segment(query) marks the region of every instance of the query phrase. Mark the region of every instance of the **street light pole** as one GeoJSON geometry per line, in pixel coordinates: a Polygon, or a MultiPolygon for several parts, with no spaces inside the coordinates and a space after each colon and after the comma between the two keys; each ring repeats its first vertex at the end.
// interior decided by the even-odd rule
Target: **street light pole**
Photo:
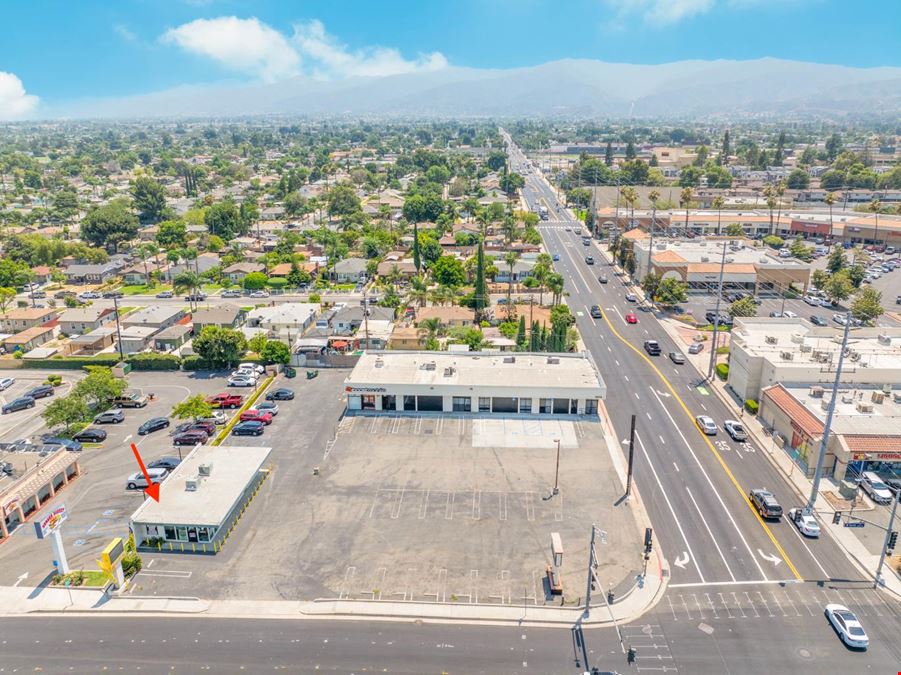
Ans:
{"type": "Polygon", "coordinates": [[[559,478],[560,447],[561,445],[559,437],[556,441],[556,459],[555,476],[555,480],[552,494],[556,496],[559,492],[558,480],[559,478]]]}
{"type": "Polygon", "coordinates": [[[116,323],[117,341],[120,360],[124,361],[124,353],[122,345],[119,311],[118,306],[118,298],[114,296],[113,298],[115,319],[116,323]]]}
{"type": "Polygon", "coordinates": [[[823,465],[835,409],[845,352],[849,336],[851,321],[851,311],[845,314],[845,323],[842,343],[840,349],[836,372],[822,438],[820,444],[812,487],[810,496],[804,510],[806,514],[810,514],[813,510],[817,498],[823,465]]]}
{"type": "Polygon", "coordinates": [[[726,241],[722,241],[722,252],[715,310],[715,316],[713,324],[713,329],[712,344],[707,379],[712,381],[716,360],[717,342],[720,313],[720,306],[722,297],[724,277],[724,270],[727,246],[726,241]]]}
{"type": "Polygon", "coordinates": [[[874,583],[874,588],[878,588],[882,576],[881,571],[883,566],[892,532],[893,525],[899,500],[901,500],[901,492],[893,492],[893,504],[884,542],[880,556],[880,559],[876,571],[874,583]]]}

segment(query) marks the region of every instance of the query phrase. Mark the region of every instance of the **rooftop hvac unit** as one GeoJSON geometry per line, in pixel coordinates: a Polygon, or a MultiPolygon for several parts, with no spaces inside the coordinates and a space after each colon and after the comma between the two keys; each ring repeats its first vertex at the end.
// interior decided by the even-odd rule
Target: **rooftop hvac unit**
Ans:
{"type": "Polygon", "coordinates": [[[824,388],[820,386],[813,386],[810,390],[810,395],[814,398],[823,398],[824,394],[824,388]]]}
{"type": "Polygon", "coordinates": [[[776,336],[765,336],[765,343],[770,345],[774,345],[778,343],[778,340],[776,336]]]}
{"type": "Polygon", "coordinates": [[[812,351],[812,346],[808,344],[803,344],[803,343],[798,346],[801,353],[808,353],[812,351]]]}
{"type": "Polygon", "coordinates": [[[207,462],[199,465],[198,470],[198,476],[210,477],[213,467],[213,462],[207,462]]]}
{"type": "Polygon", "coordinates": [[[823,411],[828,410],[830,404],[830,400],[824,398],[820,400],[821,408],[823,411]]]}
{"type": "Polygon", "coordinates": [[[379,358],[380,359],[376,359],[375,364],[374,364],[376,368],[380,368],[384,367],[384,362],[383,360],[379,358]]]}
{"type": "Polygon", "coordinates": [[[453,367],[448,367],[444,369],[444,377],[449,377],[453,376],[455,372],[455,368],[453,367]]]}
{"type": "Polygon", "coordinates": [[[800,333],[793,333],[790,338],[793,343],[799,344],[803,344],[804,338],[804,336],[800,333]]]}
{"type": "Polygon", "coordinates": [[[701,264],[702,263],[706,263],[709,262],[710,258],[706,256],[702,256],[700,259],[701,264]]]}
{"type": "Polygon", "coordinates": [[[863,414],[870,414],[874,412],[874,408],[872,403],[862,401],[858,401],[856,405],[857,411],[863,414]]]}
{"type": "Polygon", "coordinates": [[[885,398],[885,394],[880,391],[873,391],[871,394],[871,402],[875,404],[882,404],[885,398]]]}
{"type": "Polygon", "coordinates": [[[843,394],[841,398],[842,403],[849,404],[853,403],[854,401],[854,397],[853,395],[843,394]]]}
{"type": "Polygon", "coordinates": [[[793,352],[783,351],[780,354],[781,359],[787,361],[792,361],[793,359],[793,352]]]}
{"type": "Polygon", "coordinates": [[[897,391],[893,393],[893,399],[895,403],[897,403],[901,404],[901,391],[897,391]]]}
{"type": "Polygon", "coordinates": [[[516,357],[514,356],[507,356],[503,358],[503,363],[509,363],[511,364],[516,362],[516,357]]]}
{"type": "Polygon", "coordinates": [[[185,490],[193,492],[198,490],[199,485],[199,481],[196,477],[192,478],[186,479],[185,484],[185,490]]]}
{"type": "Polygon", "coordinates": [[[891,394],[892,392],[892,386],[890,383],[887,383],[883,384],[882,389],[883,393],[887,396],[891,394]]]}
{"type": "Polygon", "coordinates": [[[547,360],[547,364],[558,364],[561,362],[560,361],[559,357],[548,357],[547,360]]]}
{"type": "Polygon", "coordinates": [[[879,344],[887,345],[891,345],[892,340],[890,335],[885,334],[881,334],[877,336],[879,344]]]}
{"type": "Polygon", "coordinates": [[[432,362],[427,362],[423,363],[420,367],[420,369],[428,371],[432,371],[436,370],[436,364],[433,360],[432,362]]]}
{"type": "Polygon", "coordinates": [[[725,260],[726,263],[730,263],[730,264],[734,262],[734,257],[726,257],[725,260]]]}
{"type": "Polygon", "coordinates": [[[852,362],[856,362],[860,360],[861,356],[862,355],[858,352],[852,350],[849,356],[849,358],[852,362]]]}

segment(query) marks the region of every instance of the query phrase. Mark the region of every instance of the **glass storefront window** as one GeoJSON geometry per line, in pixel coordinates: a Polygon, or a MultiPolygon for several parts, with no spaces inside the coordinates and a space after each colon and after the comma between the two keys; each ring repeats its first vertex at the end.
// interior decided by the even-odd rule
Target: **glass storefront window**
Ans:
{"type": "Polygon", "coordinates": [[[490,397],[479,397],[479,412],[491,412],[491,401],[490,397]]]}
{"type": "Polygon", "coordinates": [[[532,398],[519,398],[519,413],[532,413],[532,398]]]}

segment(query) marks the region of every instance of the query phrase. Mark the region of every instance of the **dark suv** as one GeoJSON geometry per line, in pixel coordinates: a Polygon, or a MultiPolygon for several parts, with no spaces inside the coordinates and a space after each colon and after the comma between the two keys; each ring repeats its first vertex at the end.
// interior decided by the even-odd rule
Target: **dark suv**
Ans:
{"type": "Polygon", "coordinates": [[[749,494],[750,501],[763,518],[772,519],[777,519],[781,518],[783,514],[783,510],[772,493],[765,489],[752,489],[749,494]]]}
{"type": "Polygon", "coordinates": [[[173,439],[173,445],[193,445],[205,443],[209,436],[203,431],[199,429],[193,429],[176,435],[173,439]]]}
{"type": "Polygon", "coordinates": [[[50,385],[39,385],[26,392],[22,396],[30,397],[34,399],[42,398],[54,395],[54,388],[50,385]]]}

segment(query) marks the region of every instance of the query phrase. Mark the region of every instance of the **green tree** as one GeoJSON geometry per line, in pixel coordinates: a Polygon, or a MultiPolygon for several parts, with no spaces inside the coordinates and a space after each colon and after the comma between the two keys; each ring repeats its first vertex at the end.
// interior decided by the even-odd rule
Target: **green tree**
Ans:
{"type": "Polygon", "coordinates": [[[845,255],[843,246],[839,245],[835,245],[831,250],[826,261],[826,269],[832,274],[834,274],[845,268],[847,261],[845,255]]]}
{"type": "Polygon", "coordinates": [[[432,264],[431,271],[432,275],[438,283],[448,286],[460,286],[464,284],[466,280],[465,270],[460,260],[452,256],[446,255],[441,257],[432,264]]]}
{"type": "Polygon", "coordinates": [[[286,278],[288,285],[292,287],[296,288],[304,284],[309,284],[311,280],[311,276],[309,272],[300,268],[295,261],[292,261],[290,270],[286,278]]]}
{"type": "Polygon", "coordinates": [[[642,288],[645,292],[647,296],[653,300],[655,297],[661,281],[661,276],[655,272],[651,272],[646,275],[642,281],[642,288]]]}
{"type": "Polygon", "coordinates": [[[162,220],[166,207],[166,197],[165,190],[159,182],[147,176],[140,176],[132,183],[131,192],[135,208],[138,212],[141,223],[156,223],[162,220]]]}
{"type": "Polygon", "coordinates": [[[826,287],[822,289],[833,301],[840,302],[849,298],[854,291],[854,287],[846,270],[842,270],[837,273],[830,276],[826,287]]]}
{"type": "Polygon", "coordinates": [[[328,192],[326,200],[328,214],[331,216],[346,216],[362,211],[362,206],[360,200],[353,188],[349,185],[337,185],[328,192]]]}
{"type": "Polygon", "coordinates": [[[251,351],[259,355],[265,347],[269,339],[265,333],[258,333],[248,340],[248,346],[251,351]]]}
{"type": "Polygon", "coordinates": [[[172,407],[171,416],[176,419],[198,419],[210,417],[213,412],[213,408],[211,404],[206,401],[204,395],[198,394],[189,397],[172,407]]]}
{"type": "Polygon", "coordinates": [[[71,394],[63,397],[56,397],[45,409],[42,416],[48,427],[52,429],[62,424],[68,434],[71,425],[89,420],[91,413],[90,408],[82,396],[71,394]]]}
{"type": "Polygon", "coordinates": [[[16,292],[14,288],[0,287],[0,312],[6,313],[7,308],[16,297],[16,292]]]}
{"type": "Polygon", "coordinates": [[[673,305],[687,301],[687,291],[688,285],[676,278],[668,277],[661,280],[657,288],[656,298],[658,302],[664,305],[673,305]]]}
{"type": "Polygon", "coordinates": [[[31,271],[27,264],[7,258],[0,258],[0,287],[9,288],[16,288],[28,283],[31,277],[31,271]]]}
{"type": "Polygon", "coordinates": [[[506,166],[507,158],[505,153],[500,150],[492,150],[489,155],[486,161],[486,165],[493,171],[497,172],[506,166]]]}
{"type": "Polygon", "coordinates": [[[231,329],[214,326],[206,326],[193,341],[193,351],[213,368],[232,366],[237,364],[247,351],[247,340],[241,332],[231,329]]]}
{"type": "Polygon", "coordinates": [[[807,189],[810,184],[810,176],[804,169],[796,168],[790,172],[786,180],[787,188],[800,190],[807,189]]]}
{"type": "MultiPolygon", "coordinates": [[[[185,290],[189,292],[192,297],[196,295],[198,289],[202,286],[203,278],[194,272],[187,270],[176,275],[172,280],[174,292],[179,293],[185,290]]],[[[194,301],[191,299],[192,307],[194,301]]]]}
{"type": "Polygon", "coordinates": [[[728,310],[731,317],[752,317],[757,315],[757,306],[751,297],[744,297],[731,304],[728,310]]]}
{"type": "Polygon", "coordinates": [[[209,233],[221,237],[225,242],[248,233],[250,227],[243,222],[238,208],[232,200],[227,199],[210,206],[204,213],[204,223],[208,229],[209,233]]]}
{"type": "Polygon", "coordinates": [[[805,245],[801,239],[794,239],[790,245],[789,250],[794,257],[805,262],[810,262],[813,258],[813,254],[814,250],[813,247],[805,245]]]}
{"type": "Polygon", "coordinates": [[[260,353],[260,357],[268,364],[280,364],[285,365],[289,363],[291,359],[291,352],[288,345],[278,340],[269,340],[263,349],[260,353]]]}
{"type": "Polygon", "coordinates": [[[488,296],[486,280],[486,273],[483,246],[483,240],[479,239],[477,251],[476,268],[474,288],[474,305],[476,321],[480,322],[482,320],[484,311],[488,303],[488,296]]]}
{"type": "Polygon", "coordinates": [[[187,226],[184,221],[180,221],[169,220],[159,224],[156,236],[157,243],[162,247],[168,249],[185,247],[187,243],[187,226]]]}
{"type": "Polygon", "coordinates": [[[606,166],[610,167],[613,165],[614,157],[612,143],[608,141],[605,148],[605,155],[604,162],[606,166]]]}
{"type": "Polygon", "coordinates": [[[119,396],[125,391],[126,383],[123,379],[114,376],[110,368],[102,366],[86,366],[87,375],[78,382],[72,390],[72,394],[83,399],[94,409],[104,407],[113,399],[119,396]]]}
{"type": "Polygon", "coordinates": [[[126,200],[118,199],[112,201],[105,205],[93,208],[85,217],[81,224],[80,235],[83,240],[94,246],[102,247],[113,253],[117,252],[121,244],[134,238],[138,232],[139,222],[137,217],[132,213],[126,200]]]}
{"type": "Polygon", "coordinates": [[[525,315],[520,315],[516,338],[517,350],[523,351],[527,348],[526,333],[526,326],[525,315]]]}
{"type": "Polygon", "coordinates": [[[413,237],[413,260],[416,273],[419,274],[421,270],[421,258],[420,243],[418,229],[418,223],[414,220],[413,237]]]}
{"type": "Polygon", "coordinates": [[[739,237],[744,235],[744,231],[741,225],[737,223],[732,223],[727,225],[725,229],[725,235],[733,237],[739,237]]]}
{"type": "Polygon", "coordinates": [[[882,293],[871,287],[864,287],[858,293],[851,306],[852,315],[857,319],[864,322],[872,322],[884,313],[884,309],[881,303],[882,293]]]}
{"type": "Polygon", "coordinates": [[[251,272],[245,276],[242,282],[243,288],[247,290],[259,290],[265,288],[268,278],[264,272],[251,272]]]}

